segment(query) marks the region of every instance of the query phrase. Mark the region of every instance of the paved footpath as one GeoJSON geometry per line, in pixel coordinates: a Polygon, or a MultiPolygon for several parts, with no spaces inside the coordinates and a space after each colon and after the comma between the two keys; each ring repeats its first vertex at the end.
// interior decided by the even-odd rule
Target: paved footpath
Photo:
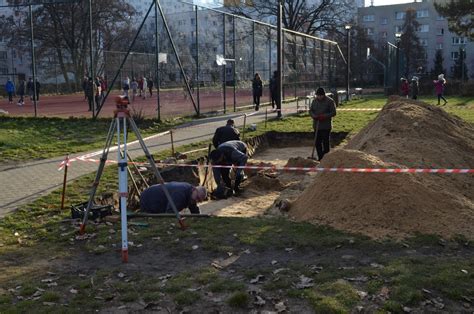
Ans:
{"type": "MultiPolygon", "coordinates": [[[[0,217],[12,211],[41,197],[62,186],[64,171],[58,171],[58,167],[64,156],[22,164],[0,170],[0,217]]],[[[175,147],[196,142],[208,140],[212,137],[216,128],[225,125],[225,121],[230,118],[234,119],[236,126],[242,126],[244,118],[242,114],[254,112],[249,110],[241,112],[200,119],[176,128],[173,132],[175,147]]],[[[97,171],[98,163],[76,161],[72,163],[68,170],[68,182],[74,180],[83,175],[97,171]]],[[[166,136],[154,137],[145,141],[150,153],[154,154],[163,150],[170,148],[170,135],[166,136]]],[[[139,143],[129,144],[127,148],[132,158],[144,155],[139,143]]],[[[265,108],[262,108],[259,113],[247,117],[247,125],[265,120],[265,108]]],[[[92,152],[81,153],[70,156],[72,158],[92,154],[94,159],[99,159],[103,149],[92,152]]],[[[283,109],[289,110],[282,115],[296,112],[296,103],[284,104],[283,109]]],[[[116,160],[117,154],[116,150],[109,152],[109,159],[116,160]]],[[[276,117],[276,113],[271,113],[269,109],[268,118],[276,117]]]]}

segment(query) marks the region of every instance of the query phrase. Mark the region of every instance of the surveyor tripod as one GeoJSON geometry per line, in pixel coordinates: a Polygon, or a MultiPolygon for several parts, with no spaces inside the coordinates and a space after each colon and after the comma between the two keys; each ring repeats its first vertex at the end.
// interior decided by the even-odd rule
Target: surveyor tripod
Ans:
{"type": "MultiPolygon", "coordinates": [[[[86,209],[80,229],[80,233],[83,234],[88,220],[89,213],[93,205],[94,198],[103,172],[114,136],[115,129],[117,133],[118,169],[120,207],[121,217],[122,253],[122,258],[123,262],[128,262],[127,213],[128,183],[127,169],[128,171],[127,148],[127,122],[128,122],[136,136],[145,155],[148,160],[159,183],[165,183],[157,167],[153,158],[145,144],[136,124],[130,115],[128,107],[128,98],[124,97],[117,97],[116,102],[117,109],[114,112],[114,118],[111,123],[109,128],[105,146],[101,157],[99,166],[90,193],[86,209]]],[[[163,185],[163,190],[167,199],[175,214],[181,228],[185,229],[184,221],[176,207],[167,188],[163,185]]]]}

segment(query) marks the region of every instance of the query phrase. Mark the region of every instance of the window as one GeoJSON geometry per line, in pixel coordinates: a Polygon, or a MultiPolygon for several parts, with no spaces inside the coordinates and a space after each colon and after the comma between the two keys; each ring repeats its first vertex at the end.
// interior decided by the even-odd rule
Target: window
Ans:
{"type": "Polygon", "coordinates": [[[437,18],[438,21],[441,21],[446,19],[442,16],[438,15],[437,18]]]}
{"type": "Polygon", "coordinates": [[[422,9],[424,10],[418,10],[416,13],[416,17],[418,18],[422,18],[429,17],[429,13],[427,9],[422,9]]]}
{"type": "Polygon", "coordinates": [[[406,12],[395,12],[395,19],[397,20],[401,20],[405,19],[406,16],[406,12]]]}
{"type": "Polygon", "coordinates": [[[373,15],[364,15],[363,17],[363,21],[366,22],[371,22],[375,21],[375,16],[373,15]]]}
{"type": "Polygon", "coordinates": [[[442,50],[443,48],[443,43],[439,43],[436,45],[436,49],[438,50],[442,50]]]}
{"type": "Polygon", "coordinates": [[[402,33],[403,27],[399,25],[400,26],[395,26],[395,33],[402,33]]]}
{"type": "Polygon", "coordinates": [[[453,60],[457,60],[459,57],[459,51],[453,51],[455,52],[451,52],[451,59],[453,60]]]}
{"type": "Polygon", "coordinates": [[[419,42],[421,46],[426,47],[428,46],[428,40],[426,39],[420,39],[419,42]]]}
{"type": "Polygon", "coordinates": [[[5,51],[0,51],[0,60],[6,60],[7,58],[7,52],[5,51]]]}
{"type": "Polygon", "coordinates": [[[417,30],[419,32],[429,32],[429,25],[425,24],[421,25],[420,25],[417,30]]]}
{"type": "Polygon", "coordinates": [[[444,28],[438,28],[437,31],[437,35],[439,36],[443,36],[444,34],[444,28]]]}
{"type": "Polygon", "coordinates": [[[387,32],[380,32],[380,37],[383,38],[387,38],[388,35],[387,32]]]}
{"type": "Polygon", "coordinates": [[[193,18],[191,18],[191,25],[195,25],[195,19],[193,18]]]}
{"type": "Polygon", "coordinates": [[[388,24],[388,19],[386,18],[381,18],[381,22],[380,23],[381,25],[385,25],[388,24]]]}
{"type": "Polygon", "coordinates": [[[8,74],[8,68],[0,67],[0,74],[8,74]]]}
{"type": "Polygon", "coordinates": [[[374,31],[373,32],[373,28],[366,28],[366,34],[369,35],[373,35],[374,31]]]}
{"type": "Polygon", "coordinates": [[[457,45],[466,44],[466,42],[467,42],[465,37],[453,37],[452,39],[452,43],[453,45],[457,45]]]}

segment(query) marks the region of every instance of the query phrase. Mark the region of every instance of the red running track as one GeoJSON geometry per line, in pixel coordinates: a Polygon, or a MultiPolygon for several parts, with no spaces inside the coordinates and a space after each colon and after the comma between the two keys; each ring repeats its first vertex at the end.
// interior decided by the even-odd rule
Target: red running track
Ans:
{"type": "MultiPolygon", "coordinates": [[[[84,94],[72,94],[68,95],[55,95],[41,96],[37,105],[37,117],[91,117],[92,113],[88,111],[88,103],[84,98],[84,94]]],[[[189,97],[183,90],[167,90],[160,92],[160,99],[161,117],[164,118],[176,115],[191,115],[196,113],[189,97]]],[[[200,113],[223,110],[224,95],[222,89],[218,90],[205,88],[200,90],[200,113]]],[[[147,118],[157,117],[157,96],[155,90],[153,96],[143,99],[137,96],[130,106],[131,110],[142,111],[147,118]]],[[[18,97],[16,97],[13,104],[8,104],[8,100],[4,99],[0,101],[0,109],[8,111],[10,116],[34,116],[34,106],[32,101],[25,97],[25,106],[17,106],[18,97]]],[[[108,97],[98,117],[112,117],[115,106],[114,100],[116,96],[121,95],[121,91],[112,91],[108,97]]],[[[246,106],[252,104],[252,95],[251,90],[242,90],[236,90],[236,107],[246,106]]],[[[233,111],[234,107],[234,98],[233,87],[227,87],[226,92],[226,107],[229,112],[233,111]]],[[[260,101],[265,102],[269,101],[268,91],[266,89],[260,101]]],[[[197,105],[197,90],[195,90],[193,95],[197,105]]]]}

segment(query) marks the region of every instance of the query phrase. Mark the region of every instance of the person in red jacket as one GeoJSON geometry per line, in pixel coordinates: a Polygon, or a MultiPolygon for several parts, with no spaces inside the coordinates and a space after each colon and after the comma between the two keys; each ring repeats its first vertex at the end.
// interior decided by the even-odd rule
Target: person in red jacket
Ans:
{"type": "Polygon", "coordinates": [[[407,79],[403,78],[401,78],[401,89],[402,95],[408,98],[410,90],[409,84],[407,79]]]}

